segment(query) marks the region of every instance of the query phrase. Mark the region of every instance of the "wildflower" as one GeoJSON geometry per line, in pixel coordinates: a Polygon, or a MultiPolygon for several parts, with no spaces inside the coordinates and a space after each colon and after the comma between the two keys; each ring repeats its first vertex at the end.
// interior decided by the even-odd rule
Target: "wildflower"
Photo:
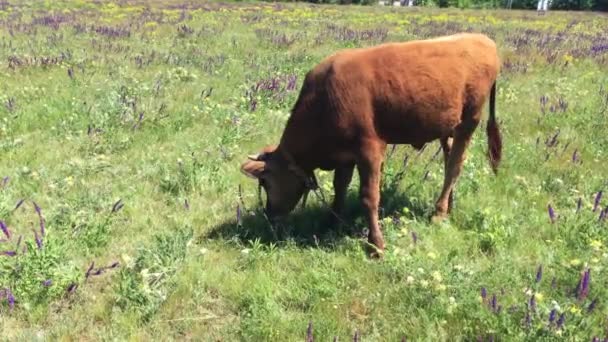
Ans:
{"type": "Polygon", "coordinates": [[[532,311],[536,311],[536,299],[534,295],[530,297],[529,304],[529,309],[532,311]]]}
{"type": "Polygon", "coordinates": [[[9,239],[11,238],[11,234],[8,228],[4,222],[2,221],[0,221],[0,228],[7,238],[9,239]]]}
{"type": "Polygon", "coordinates": [[[44,286],[47,287],[52,285],[52,280],[50,279],[46,280],[43,283],[44,286]]]}
{"type": "Polygon", "coordinates": [[[89,278],[89,276],[90,276],[94,266],[94,261],[93,261],[87,270],[85,274],[85,278],[89,278]]]}
{"type": "Polygon", "coordinates": [[[429,258],[434,260],[434,258],[435,260],[437,256],[436,255],[434,252],[429,252],[427,255],[429,258]]]}
{"type": "Polygon", "coordinates": [[[309,321],[308,327],[307,329],[307,333],[306,342],[312,342],[314,341],[312,331],[312,321],[309,321]]]}
{"type": "Polygon", "coordinates": [[[539,283],[541,281],[542,277],[542,265],[539,265],[538,270],[537,268],[536,279],[536,283],[539,283]]]}
{"type": "Polygon", "coordinates": [[[429,287],[427,286],[429,285],[428,281],[424,280],[421,280],[420,283],[423,288],[429,287]]]}
{"type": "Polygon", "coordinates": [[[595,199],[594,204],[593,212],[595,212],[597,209],[601,200],[602,196],[602,191],[600,190],[596,195],[595,199]]]}
{"type": "Polygon", "coordinates": [[[481,290],[481,298],[482,302],[486,300],[487,295],[487,291],[485,287],[482,287],[481,290]]]}
{"type": "Polygon", "coordinates": [[[41,239],[39,237],[37,231],[34,231],[35,239],[38,249],[42,249],[43,245],[43,243],[41,239]]]}
{"type": "Polygon", "coordinates": [[[23,203],[24,203],[25,199],[20,199],[17,203],[14,209],[12,210],[16,210],[20,208],[23,203]]]}
{"type": "Polygon", "coordinates": [[[568,310],[572,313],[576,315],[579,315],[581,313],[581,309],[575,305],[574,305],[568,310]]]}
{"type": "Polygon", "coordinates": [[[559,318],[557,322],[557,328],[560,329],[563,325],[565,321],[565,315],[566,314],[562,313],[559,318]]]}
{"type": "Polygon", "coordinates": [[[14,308],[15,300],[14,296],[11,290],[7,288],[6,290],[6,294],[7,300],[9,304],[9,306],[11,310],[14,308]]]}
{"type": "Polygon", "coordinates": [[[541,292],[537,292],[539,293],[536,293],[534,297],[537,302],[542,302],[544,298],[544,296],[541,292]]]}
{"type": "Polygon", "coordinates": [[[406,279],[406,283],[409,284],[413,284],[415,281],[414,277],[410,276],[409,275],[406,279]]]}
{"type": "Polygon", "coordinates": [[[603,245],[602,241],[598,240],[591,240],[590,245],[595,251],[599,251],[603,245]]]}
{"type": "Polygon", "coordinates": [[[557,313],[556,309],[552,309],[549,315],[549,322],[551,325],[554,321],[556,317],[556,311],[557,313]]]}
{"type": "Polygon", "coordinates": [[[594,309],[597,303],[597,299],[594,299],[589,305],[587,309],[588,313],[591,313],[594,309]]]}
{"type": "Polygon", "coordinates": [[[551,223],[554,223],[555,221],[555,215],[554,210],[550,204],[548,204],[548,211],[549,217],[551,221],[551,223]]]}
{"type": "Polygon", "coordinates": [[[582,274],[582,278],[579,282],[577,288],[577,296],[579,300],[583,299],[587,296],[589,292],[590,280],[590,269],[588,269],[582,274]]]}
{"type": "Polygon", "coordinates": [[[440,282],[442,281],[442,277],[440,273],[438,271],[434,271],[433,273],[432,271],[432,276],[435,281],[440,282]]]}
{"type": "Polygon", "coordinates": [[[570,261],[570,265],[572,266],[576,266],[580,265],[581,261],[578,259],[573,259],[570,261]]]}

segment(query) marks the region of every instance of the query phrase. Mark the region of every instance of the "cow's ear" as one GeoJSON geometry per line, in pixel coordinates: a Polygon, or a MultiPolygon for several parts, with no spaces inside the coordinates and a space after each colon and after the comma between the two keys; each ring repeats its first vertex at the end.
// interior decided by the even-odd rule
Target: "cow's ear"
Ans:
{"type": "Polygon", "coordinates": [[[240,169],[242,173],[243,173],[247,176],[254,179],[259,179],[262,175],[264,173],[266,164],[264,161],[252,160],[248,160],[242,164],[240,169]]]}

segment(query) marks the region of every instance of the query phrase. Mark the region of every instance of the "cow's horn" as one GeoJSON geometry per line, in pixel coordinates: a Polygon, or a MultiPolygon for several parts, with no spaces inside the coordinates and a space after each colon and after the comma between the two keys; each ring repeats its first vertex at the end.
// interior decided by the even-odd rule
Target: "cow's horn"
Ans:
{"type": "Polygon", "coordinates": [[[254,161],[258,161],[260,156],[259,154],[254,154],[256,155],[248,155],[248,157],[249,159],[254,161]]]}

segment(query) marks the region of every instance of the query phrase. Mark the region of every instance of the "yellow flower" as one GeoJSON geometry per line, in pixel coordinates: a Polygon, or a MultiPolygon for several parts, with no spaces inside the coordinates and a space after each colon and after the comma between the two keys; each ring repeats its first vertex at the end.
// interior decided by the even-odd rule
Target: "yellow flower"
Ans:
{"type": "Polygon", "coordinates": [[[598,240],[593,240],[590,242],[590,246],[596,251],[599,251],[603,245],[602,241],[598,240]]]}
{"type": "Polygon", "coordinates": [[[436,260],[437,255],[433,252],[429,252],[427,255],[429,258],[434,260],[435,258],[436,260]]]}
{"type": "Polygon", "coordinates": [[[541,302],[544,298],[544,295],[543,294],[539,292],[540,293],[536,293],[535,296],[535,298],[537,302],[541,302]]]}
{"type": "Polygon", "coordinates": [[[573,305],[570,309],[569,311],[574,314],[576,315],[580,315],[581,311],[581,309],[575,305],[573,305]]]}
{"type": "Polygon", "coordinates": [[[438,271],[434,271],[433,273],[432,271],[432,277],[433,277],[435,281],[440,282],[442,281],[442,277],[440,273],[438,271]]]}
{"type": "Polygon", "coordinates": [[[574,259],[570,261],[570,265],[572,266],[576,266],[580,265],[581,261],[578,259],[574,259]]]}

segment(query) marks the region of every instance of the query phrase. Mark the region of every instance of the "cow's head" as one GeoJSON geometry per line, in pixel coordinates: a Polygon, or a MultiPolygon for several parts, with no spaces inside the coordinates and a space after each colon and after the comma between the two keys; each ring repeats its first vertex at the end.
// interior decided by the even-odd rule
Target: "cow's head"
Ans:
{"type": "Polygon", "coordinates": [[[248,156],[248,160],[241,165],[241,171],[246,175],[259,181],[259,185],[265,190],[267,199],[265,208],[267,216],[271,219],[275,219],[286,215],[293,210],[307,189],[306,184],[306,175],[292,163],[288,162],[286,156],[279,152],[273,144],[264,148],[259,154],[248,156]]]}

